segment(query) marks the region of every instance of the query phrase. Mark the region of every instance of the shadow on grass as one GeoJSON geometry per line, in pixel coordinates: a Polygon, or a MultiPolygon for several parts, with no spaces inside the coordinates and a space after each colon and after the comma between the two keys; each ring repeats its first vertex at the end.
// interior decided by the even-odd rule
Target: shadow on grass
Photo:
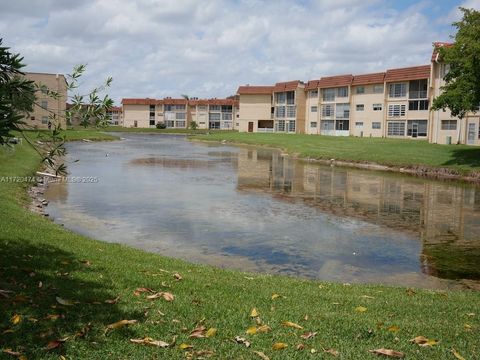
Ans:
{"type": "MultiPolygon", "coordinates": [[[[10,348],[23,354],[30,358],[40,358],[53,353],[63,353],[65,344],[49,351],[45,348],[52,341],[69,337],[68,342],[75,341],[77,346],[94,349],[106,340],[104,333],[106,325],[124,319],[139,319],[141,314],[122,311],[118,304],[109,304],[104,301],[115,298],[115,294],[107,282],[101,278],[101,269],[94,264],[90,264],[84,259],[78,259],[73,254],[49,245],[34,245],[27,242],[0,240],[0,318],[0,358],[2,349],[10,348]],[[73,300],[75,304],[67,306],[59,304],[56,297],[73,300]],[[20,322],[15,324],[15,315],[20,322]]],[[[115,336],[132,336],[131,329],[124,328],[115,332],[115,336]]]]}
{"type": "Polygon", "coordinates": [[[452,159],[447,161],[442,165],[465,165],[473,167],[480,167],[480,148],[473,147],[470,149],[456,149],[452,151],[452,159]]]}

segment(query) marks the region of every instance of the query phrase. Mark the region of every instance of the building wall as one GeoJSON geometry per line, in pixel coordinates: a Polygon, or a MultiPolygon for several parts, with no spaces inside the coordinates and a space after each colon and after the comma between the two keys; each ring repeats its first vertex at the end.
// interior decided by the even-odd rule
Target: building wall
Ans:
{"type": "Polygon", "coordinates": [[[305,100],[306,104],[305,109],[305,134],[319,134],[320,124],[320,110],[319,97],[319,93],[318,89],[312,90],[305,91],[305,100]],[[312,107],[316,107],[316,111],[312,111],[312,107]],[[315,97],[315,90],[317,95],[315,97]]]}
{"type": "Polygon", "coordinates": [[[304,134],[305,133],[306,113],[306,94],[304,88],[305,87],[298,87],[295,93],[296,113],[296,132],[304,134]]]}
{"type": "Polygon", "coordinates": [[[55,99],[39,91],[36,93],[37,99],[32,113],[28,114],[25,119],[27,126],[42,129],[47,129],[50,121],[54,126],[59,126],[64,130],[66,127],[66,119],[65,115],[67,98],[67,84],[64,76],[60,74],[32,73],[25,73],[25,77],[39,85],[44,85],[50,90],[59,93],[59,98],[55,99]]]}
{"type": "MultiPolygon", "coordinates": [[[[386,111],[385,106],[384,92],[382,93],[374,93],[374,85],[384,85],[382,84],[361,85],[364,89],[364,93],[359,94],[357,91],[358,86],[354,86],[351,88],[352,92],[350,114],[350,134],[354,136],[373,137],[382,137],[384,133],[385,122],[384,120],[386,111]],[[381,110],[375,110],[373,106],[379,104],[381,105],[381,110]],[[363,110],[357,110],[357,105],[363,105],[363,110]],[[372,127],[375,122],[376,128],[372,127]],[[378,123],[380,123],[380,128],[378,128],[378,123]]],[[[379,109],[377,105],[375,109],[379,109]]]]}
{"type": "Polygon", "coordinates": [[[271,115],[272,99],[270,94],[257,94],[253,95],[240,95],[240,103],[239,116],[238,120],[239,126],[238,130],[241,132],[248,132],[248,127],[249,122],[253,122],[253,132],[257,132],[258,124],[258,120],[271,120],[271,115]]]}
{"type": "Polygon", "coordinates": [[[149,122],[149,105],[123,105],[123,127],[135,127],[135,123],[136,121],[136,127],[145,128],[150,127],[149,122]]]}

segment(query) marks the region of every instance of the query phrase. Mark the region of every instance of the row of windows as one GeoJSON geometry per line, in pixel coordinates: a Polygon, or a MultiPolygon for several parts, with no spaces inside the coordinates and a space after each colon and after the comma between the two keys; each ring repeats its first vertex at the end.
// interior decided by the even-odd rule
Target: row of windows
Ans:
{"type": "MultiPolygon", "coordinates": [[[[321,127],[325,130],[333,130],[334,126],[334,121],[332,120],[324,120],[323,122],[322,120],[323,127],[321,127]]],[[[372,122],[371,127],[372,125],[372,129],[381,129],[381,123],[379,122],[372,122]]],[[[310,127],[312,128],[316,128],[317,126],[317,122],[310,122],[310,127]]],[[[363,127],[363,122],[355,122],[355,126],[358,127],[363,127]]],[[[339,122],[341,121],[338,121],[340,128],[340,122],[343,129],[345,121],[339,122]]]]}
{"type": "Polygon", "coordinates": [[[296,117],[296,107],[294,106],[276,106],[275,109],[275,116],[278,118],[283,118],[287,117],[288,118],[292,118],[296,117]]]}
{"type": "MultiPolygon", "coordinates": [[[[389,110],[388,117],[405,116],[405,105],[397,104],[389,105],[389,110]]],[[[409,110],[413,111],[422,110],[428,110],[428,106],[429,104],[428,100],[415,100],[413,101],[409,101],[409,110]]],[[[322,105],[322,117],[329,117],[333,116],[333,106],[335,106],[331,104],[329,105],[322,105]]],[[[383,109],[383,105],[380,103],[374,104],[372,106],[373,111],[380,111],[383,109]]],[[[356,111],[365,111],[365,105],[363,104],[356,104],[356,111]]],[[[318,112],[318,106],[311,106],[311,112],[318,112]]]]}
{"type": "Polygon", "coordinates": [[[275,131],[282,132],[288,131],[289,132],[295,132],[296,126],[295,121],[288,121],[288,125],[286,127],[286,121],[284,120],[279,120],[275,122],[275,131]]]}
{"type": "Polygon", "coordinates": [[[387,135],[390,136],[405,136],[405,135],[413,137],[427,137],[427,130],[428,120],[409,120],[405,123],[404,121],[402,122],[389,121],[387,124],[387,135]]]}

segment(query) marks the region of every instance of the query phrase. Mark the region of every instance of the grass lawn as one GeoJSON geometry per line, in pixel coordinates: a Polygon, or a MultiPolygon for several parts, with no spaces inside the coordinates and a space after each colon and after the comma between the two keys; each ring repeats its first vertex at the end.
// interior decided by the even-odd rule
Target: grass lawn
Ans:
{"type": "MultiPolygon", "coordinates": [[[[340,359],[377,359],[369,350],[385,348],[403,352],[407,359],[454,359],[453,348],[466,359],[480,359],[480,293],[468,291],[447,292],[364,285],[346,285],[223,270],[206,266],[196,265],[119,245],[92,240],[66,230],[39,215],[34,215],[22,206],[28,202],[24,183],[0,182],[0,359],[28,358],[27,359],[198,359],[212,355],[212,359],[263,359],[255,351],[262,352],[271,359],[335,359],[333,352],[338,351],[340,359]],[[132,343],[129,339],[142,339],[146,337],[171,344],[165,348],[132,343]],[[421,347],[409,341],[417,336],[423,336],[431,340],[430,346],[421,347]],[[122,320],[136,320],[127,326],[107,326],[122,320]],[[251,343],[249,347],[233,340],[237,335],[251,343]],[[275,343],[284,343],[286,348],[278,350],[271,348],[275,343]],[[156,294],[159,298],[148,300],[147,296],[156,294]],[[251,317],[254,307],[259,316],[251,317]],[[210,337],[201,337],[209,330],[210,337]],[[298,344],[303,344],[303,349],[297,350],[298,344]]],[[[12,150],[0,148],[0,177],[32,175],[40,160],[28,146],[21,145],[12,150]]]]}
{"type": "Polygon", "coordinates": [[[474,171],[480,171],[480,148],[463,145],[443,145],[431,144],[425,141],[404,140],[398,139],[342,137],[306,135],[294,134],[270,134],[248,133],[216,133],[208,135],[194,137],[195,139],[215,141],[225,140],[229,142],[276,147],[301,157],[317,159],[332,159],[356,162],[371,162],[384,165],[401,167],[424,166],[436,168],[440,167],[454,170],[464,174],[474,171]]]}

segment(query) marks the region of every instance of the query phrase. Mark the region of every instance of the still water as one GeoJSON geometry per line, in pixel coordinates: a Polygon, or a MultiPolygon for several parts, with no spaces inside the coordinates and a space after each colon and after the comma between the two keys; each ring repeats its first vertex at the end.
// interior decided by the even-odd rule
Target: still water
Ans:
{"type": "Polygon", "coordinates": [[[102,240],[126,244],[149,251],[215,266],[344,282],[367,282],[436,288],[477,286],[480,279],[480,188],[458,183],[437,182],[400,175],[319,165],[293,159],[275,150],[207,144],[191,142],[180,136],[125,134],[122,141],[95,143],[71,143],[67,145],[70,177],[95,177],[98,182],[52,184],[45,195],[50,202],[47,210],[56,221],[75,231],[102,240]]]}

